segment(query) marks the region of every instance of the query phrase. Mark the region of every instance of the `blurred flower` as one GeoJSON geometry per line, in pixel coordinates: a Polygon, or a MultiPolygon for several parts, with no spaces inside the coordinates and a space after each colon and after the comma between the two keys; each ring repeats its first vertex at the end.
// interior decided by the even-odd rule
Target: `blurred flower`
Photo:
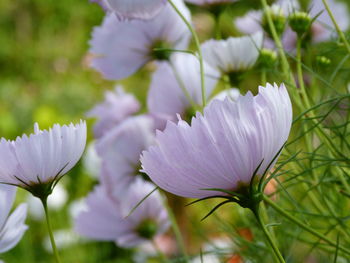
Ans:
{"type": "Polygon", "coordinates": [[[116,86],[115,90],[114,92],[110,91],[105,92],[105,100],[101,103],[97,105],[91,110],[87,114],[88,117],[98,118],[94,126],[94,132],[95,138],[99,138],[126,118],[131,115],[137,112],[140,108],[140,104],[136,98],[131,94],[124,91],[121,86],[116,86]]]}
{"type": "Polygon", "coordinates": [[[93,141],[92,143],[91,141],[87,147],[86,152],[83,157],[82,162],[83,160],[83,165],[89,175],[93,178],[98,178],[101,170],[102,162],[101,158],[98,155],[96,151],[96,145],[95,147],[96,141],[93,141]]]}
{"type": "Polygon", "coordinates": [[[96,187],[92,193],[87,197],[86,202],[88,207],[87,211],[80,213],[76,219],[75,224],[75,228],[78,233],[89,238],[99,240],[106,240],[115,241],[117,245],[125,248],[134,247],[151,240],[160,234],[164,233],[169,227],[168,215],[163,205],[163,200],[159,192],[155,192],[146,199],[129,215],[132,209],[148,194],[156,187],[152,184],[144,181],[140,178],[137,178],[126,191],[117,190],[119,199],[112,199],[102,185],[96,187]]]}
{"type": "MultiPolygon", "coordinates": [[[[61,184],[57,184],[52,193],[48,198],[48,206],[53,210],[60,210],[66,203],[68,198],[68,194],[66,190],[61,184]]],[[[32,219],[39,221],[41,221],[44,217],[45,216],[42,204],[40,200],[32,195],[28,195],[27,199],[29,215],[30,215],[32,219]]]]}
{"type": "Polygon", "coordinates": [[[199,198],[216,195],[217,192],[203,189],[216,188],[234,191],[240,187],[249,183],[255,171],[261,163],[256,175],[262,175],[266,169],[273,167],[270,163],[286,141],[290,131],[292,120],[292,108],[289,96],[284,85],[279,86],[267,84],[266,88],[259,86],[259,95],[253,96],[250,92],[234,101],[227,99],[223,101],[215,100],[204,109],[204,117],[199,112],[190,125],[181,120],[176,124],[169,121],[164,132],[158,131],[156,138],[157,146],[152,146],[142,154],[141,159],[143,169],[158,186],[169,192],[186,197],[199,198]]]}
{"type": "Polygon", "coordinates": [[[80,123],[75,125],[71,124],[69,126],[56,124],[48,130],[40,130],[37,122],[34,126],[34,133],[29,136],[25,135],[19,137],[14,141],[8,141],[2,138],[0,142],[0,183],[16,185],[27,190],[37,197],[44,198],[51,194],[54,187],[57,183],[79,160],[84,150],[86,141],[86,125],[85,121],[80,121],[80,123]]]}
{"type": "Polygon", "coordinates": [[[263,37],[262,33],[257,33],[251,36],[237,37],[231,37],[226,40],[215,40],[211,39],[202,44],[202,51],[204,59],[212,66],[218,69],[222,72],[226,74],[242,71],[249,69],[254,65],[259,55],[259,50],[262,46],[263,37]]]}
{"type": "Polygon", "coordinates": [[[144,263],[148,262],[148,258],[152,257],[157,256],[159,252],[158,253],[157,248],[164,254],[168,256],[174,255],[177,251],[177,247],[176,242],[173,237],[167,234],[163,234],[155,237],[154,242],[150,242],[144,243],[138,247],[138,249],[134,255],[133,256],[133,262],[138,263],[144,263]],[[156,248],[155,246],[154,244],[156,244],[156,248]]]}
{"type": "Polygon", "coordinates": [[[15,199],[16,193],[16,188],[12,186],[4,185],[0,185],[0,253],[3,253],[13,248],[21,239],[28,227],[24,223],[26,218],[27,210],[27,204],[22,204],[17,207],[16,210],[9,215],[12,206],[15,199]]]}
{"type": "Polygon", "coordinates": [[[128,184],[135,179],[136,175],[140,174],[141,164],[139,160],[141,152],[149,147],[154,141],[155,137],[153,119],[145,115],[141,115],[139,116],[131,117],[125,120],[119,125],[109,132],[96,143],[96,150],[102,160],[102,172],[100,177],[102,182],[111,191],[120,186],[124,187],[124,184],[128,184]]]}
{"type": "MultiPolygon", "coordinates": [[[[196,106],[201,105],[202,97],[199,62],[197,58],[191,54],[179,53],[175,53],[171,58],[170,63],[164,61],[153,74],[147,100],[149,111],[152,114],[165,117],[164,119],[176,120],[176,114],[179,114],[184,117],[192,117],[184,115],[191,109],[196,106]]],[[[204,69],[207,98],[209,97],[216,85],[219,77],[219,73],[205,62],[204,69]]]]}
{"type": "Polygon", "coordinates": [[[88,210],[88,208],[84,199],[82,198],[75,200],[70,203],[68,209],[69,215],[71,219],[75,220],[76,217],[81,213],[88,210]]]}
{"type": "MultiPolygon", "coordinates": [[[[56,245],[58,250],[60,250],[71,247],[72,245],[77,244],[79,240],[79,236],[70,229],[65,229],[63,230],[58,230],[53,233],[55,239],[56,245]]],[[[43,244],[44,247],[47,252],[52,253],[52,248],[49,236],[47,236],[44,241],[43,244]]]]}
{"type": "MultiPolygon", "coordinates": [[[[324,7],[322,0],[314,0],[309,3],[310,16],[313,18],[317,16],[316,21],[311,26],[311,39],[314,43],[329,40],[335,30],[332,22],[327,12],[324,7]]],[[[245,16],[237,18],[234,22],[237,28],[243,33],[250,34],[263,30],[261,25],[262,23],[263,11],[250,11],[245,16]]],[[[349,26],[350,21],[347,12],[347,8],[345,4],[334,0],[328,0],[329,5],[336,18],[341,30],[346,30],[349,26]]],[[[297,34],[288,27],[282,36],[282,41],[284,48],[288,51],[295,50],[297,34]]],[[[278,6],[287,16],[299,8],[299,5],[297,1],[293,0],[289,1],[280,0],[275,3],[275,10],[278,6]]],[[[274,42],[270,39],[266,38],[264,44],[265,47],[270,48],[274,48],[274,42]]]]}
{"type": "MultiPolygon", "coordinates": [[[[331,38],[335,31],[335,28],[332,21],[327,12],[322,1],[323,0],[314,0],[309,3],[310,13],[310,17],[315,17],[319,15],[316,20],[316,22],[312,25],[311,30],[312,37],[314,42],[326,41],[331,38]]],[[[332,0],[326,0],[332,12],[335,17],[340,29],[343,31],[348,30],[350,22],[347,5],[343,2],[332,0]]]]}
{"type": "Polygon", "coordinates": [[[105,11],[110,11],[115,13],[117,17],[121,20],[128,19],[149,19],[153,18],[157,14],[158,14],[167,2],[167,0],[93,0],[100,4],[105,11]]]}
{"type": "MultiPolygon", "coordinates": [[[[102,73],[105,78],[110,79],[120,79],[128,77],[149,61],[156,60],[167,60],[172,52],[166,49],[186,49],[191,35],[186,25],[170,5],[167,5],[157,16],[150,20],[142,21],[137,20],[129,21],[118,21],[116,17],[112,14],[107,14],[102,25],[94,29],[90,43],[91,47],[90,52],[97,56],[92,61],[91,66],[102,73]],[[154,50],[157,48],[163,50],[154,50]]],[[[184,4],[182,0],[174,0],[174,2],[182,14],[190,21],[190,13],[184,4]]]]}
{"type": "Polygon", "coordinates": [[[236,0],[186,0],[186,2],[187,2],[198,5],[215,5],[225,3],[230,3],[238,1],[236,0]]]}

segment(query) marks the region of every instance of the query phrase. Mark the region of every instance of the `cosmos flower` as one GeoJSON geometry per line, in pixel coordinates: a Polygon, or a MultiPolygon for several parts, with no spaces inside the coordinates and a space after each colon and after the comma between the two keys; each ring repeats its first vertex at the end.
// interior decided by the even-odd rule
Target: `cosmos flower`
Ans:
{"type": "MultiPolygon", "coordinates": [[[[311,38],[312,42],[317,43],[322,41],[326,41],[330,39],[335,30],[332,22],[327,12],[324,7],[322,0],[312,0],[309,5],[310,17],[317,17],[316,20],[311,27],[311,38]]],[[[236,27],[243,33],[250,34],[263,31],[262,25],[262,20],[263,12],[259,10],[260,11],[251,11],[242,17],[236,18],[234,22],[236,27]]],[[[345,4],[338,1],[328,0],[329,5],[336,18],[341,30],[346,30],[349,26],[350,21],[347,12],[347,8],[345,4]]],[[[284,48],[288,51],[293,51],[296,46],[297,35],[288,26],[281,38],[284,48]]],[[[293,0],[289,1],[279,0],[272,7],[276,10],[278,6],[286,16],[290,15],[294,10],[299,10],[299,6],[298,2],[293,0]]],[[[265,47],[270,48],[274,48],[274,42],[270,39],[266,37],[264,44],[265,47]]]]}
{"type": "Polygon", "coordinates": [[[158,14],[167,2],[167,0],[97,0],[93,1],[100,4],[104,10],[110,11],[115,13],[117,17],[121,20],[130,19],[149,19],[153,18],[157,14],[158,14]]]}
{"type": "Polygon", "coordinates": [[[135,179],[136,175],[140,174],[141,163],[140,163],[139,159],[141,152],[149,147],[154,142],[155,136],[153,119],[145,115],[139,115],[141,116],[130,117],[109,132],[96,143],[96,150],[102,160],[102,172],[100,177],[102,181],[110,191],[114,191],[114,189],[121,185],[121,181],[127,184],[135,179]]]}
{"type": "Polygon", "coordinates": [[[260,86],[258,95],[254,96],[249,92],[244,96],[240,96],[235,102],[228,98],[223,101],[215,100],[204,109],[204,115],[198,113],[190,125],[181,120],[176,124],[169,121],[164,132],[158,131],[156,138],[156,145],[143,152],[141,159],[143,169],[158,186],[171,193],[185,197],[202,198],[218,194],[217,192],[205,189],[215,188],[236,191],[239,187],[249,184],[255,171],[258,167],[257,175],[263,175],[264,171],[273,166],[269,164],[280,150],[288,138],[292,121],[292,108],[290,98],[284,85],[279,86],[267,84],[266,88],[260,86]]]}
{"type": "Polygon", "coordinates": [[[156,187],[152,184],[144,181],[138,177],[126,190],[122,192],[118,190],[119,200],[110,197],[105,189],[102,185],[96,187],[92,193],[86,199],[87,209],[78,215],[75,222],[75,228],[78,233],[86,237],[97,240],[104,240],[115,241],[118,246],[129,248],[134,247],[151,240],[160,234],[164,233],[169,228],[169,222],[167,212],[163,205],[163,199],[159,192],[155,192],[142,202],[133,213],[129,214],[134,207],[148,194],[156,187]]]}
{"type": "Polygon", "coordinates": [[[100,138],[107,132],[114,127],[119,123],[129,116],[135,113],[140,110],[140,105],[137,99],[131,94],[124,91],[121,86],[116,86],[115,91],[109,91],[105,92],[105,100],[101,103],[97,105],[91,110],[87,114],[88,117],[98,118],[94,126],[94,132],[95,138],[100,138]]]}
{"type": "MultiPolygon", "coordinates": [[[[170,63],[164,61],[153,74],[147,100],[148,109],[151,114],[163,116],[167,119],[176,119],[176,114],[179,114],[184,117],[192,117],[190,116],[185,116],[193,106],[201,105],[202,101],[202,97],[199,62],[197,58],[191,54],[177,53],[171,57],[170,63]]],[[[207,99],[210,96],[217,83],[220,73],[205,62],[204,67],[206,94],[207,99]]]]}
{"type": "Polygon", "coordinates": [[[12,206],[15,199],[16,193],[16,188],[12,186],[4,185],[0,185],[0,253],[3,253],[13,248],[21,239],[28,227],[26,226],[24,222],[26,218],[27,210],[27,204],[21,204],[10,214],[9,214],[12,206]]]}
{"type": "Polygon", "coordinates": [[[226,40],[215,40],[211,39],[202,44],[202,51],[204,59],[207,63],[223,72],[223,73],[228,74],[235,72],[239,72],[244,71],[251,68],[255,63],[259,55],[259,50],[262,46],[263,34],[259,32],[251,36],[237,37],[232,37],[226,40]]]}
{"type": "Polygon", "coordinates": [[[65,125],[61,126],[57,124],[48,130],[40,130],[37,122],[34,126],[34,133],[29,136],[25,135],[13,141],[8,141],[2,138],[0,142],[0,182],[18,186],[27,190],[35,196],[42,198],[46,197],[51,193],[53,188],[63,175],[73,168],[80,158],[84,150],[86,141],[86,123],[80,120],[80,123],[75,125],[71,124],[67,126],[65,125]]]}
{"type": "MultiPolygon", "coordinates": [[[[90,52],[95,56],[92,60],[91,66],[95,69],[102,73],[105,78],[110,79],[120,79],[128,77],[149,61],[155,60],[159,61],[168,59],[170,55],[170,51],[156,51],[155,48],[172,49],[186,49],[191,35],[186,25],[170,5],[167,5],[157,16],[150,20],[118,21],[114,14],[107,14],[101,26],[94,29],[90,43],[90,52]]],[[[184,4],[182,0],[174,0],[175,4],[188,21],[190,21],[190,13],[184,4]]]]}

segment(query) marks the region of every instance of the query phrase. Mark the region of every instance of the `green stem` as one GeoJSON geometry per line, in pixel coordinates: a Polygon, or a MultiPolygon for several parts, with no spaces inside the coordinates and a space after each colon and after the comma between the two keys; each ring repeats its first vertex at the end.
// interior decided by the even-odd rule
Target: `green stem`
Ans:
{"type": "Polygon", "coordinates": [[[349,54],[350,54],[350,45],[341,29],[340,28],[332,12],[329,7],[327,0],[322,0],[325,7],[335,27],[338,34],[345,46],[349,54]]]}
{"type": "Polygon", "coordinates": [[[266,70],[264,69],[262,69],[261,74],[261,81],[263,86],[265,86],[267,82],[267,77],[266,70]]]}
{"type": "Polygon", "coordinates": [[[263,221],[262,218],[259,213],[259,209],[256,209],[256,211],[253,210],[253,212],[259,224],[267,239],[276,257],[277,261],[281,263],[285,263],[285,261],[276,244],[275,243],[273,238],[267,229],[266,226],[263,221]]]}
{"type": "Polygon", "coordinates": [[[195,102],[192,98],[190,94],[186,88],[184,83],[178,73],[178,72],[173,64],[173,63],[169,62],[171,63],[169,63],[173,71],[175,77],[180,87],[186,98],[189,102],[191,106],[194,111],[194,113],[197,109],[196,103],[195,102]]]}
{"type": "Polygon", "coordinates": [[[222,38],[221,34],[220,21],[220,14],[215,14],[213,15],[214,17],[214,33],[215,39],[220,40],[222,38]]]}
{"type": "Polygon", "coordinates": [[[44,208],[47,225],[50,239],[53,251],[55,257],[56,263],[60,263],[60,260],[57,248],[55,242],[54,238],[50,221],[49,216],[47,202],[47,197],[46,197],[42,199],[41,200],[44,208]]]}
{"type": "Polygon", "coordinates": [[[287,83],[292,85],[291,94],[295,102],[300,109],[304,109],[302,104],[299,96],[298,96],[296,83],[291,69],[289,65],[287,57],[284,51],[284,49],[282,43],[274,25],[269,8],[269,7],[266,0],[261,0],[262,5],[264,9],[271,34],[277,48],[281,61],[282,70],[286,80],[287,80],[287,83]]]}
{"type": "Polygon", "coordinates": [[[350,255],[350,250],[341,246],[335,242],[333,241],[323,234],[316,231],[310,227],[284,210],[282,209],[277,205],[276,205],[274,201],[270,200],[267,196],[263,195],[263,200],[267,203],[275,210],[286,218],[288,219],[306,231],[310,233],[319,238],[330,245],[337,247],[344,252],[350,255]]]}
{"type": "Polygon", "coordinates": [[[175,235],[176,240],[179,248],[181,251],[186,263],[190,263],[189,258],[187,254],[181,232],[178,225],[175,217],[172,211],[167,202],[165,202],[165,207],[166,207],[170,222],[175,235]]]}
{"type": "Polygon", "coordinates": [[[203,109],[206,105],[206,93],[205,89],[204,72],[204,65],[202,53],[201,51],[199,39],[195,31],[190,23],[180,11],[173,2],[173,0],[168,0],[169,3],[174,9],[184,22],[190,31],[193,37],[196,49],[197,49],[199,62],[200,64],[200,71],[201,85],[202,99],[203,109]]]}

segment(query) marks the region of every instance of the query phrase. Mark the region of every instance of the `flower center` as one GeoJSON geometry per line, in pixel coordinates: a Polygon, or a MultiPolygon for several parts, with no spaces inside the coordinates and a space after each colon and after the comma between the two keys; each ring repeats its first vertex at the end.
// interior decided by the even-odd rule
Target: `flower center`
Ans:
{"type": "Polygon", "coordinates": [[[158,228],[156,222],[152,219],[145,219],[137,226],[136,231],[140,237],[142,237],[146,239],[152,239],[155,235],[157,232],[158,228]]]}
{"type": "Polygon", "coordinates": [[[151,57],[156,60],[169,60],[171,53],[172,52],[168,50],[171,49],[171,45],[165,41],[161,40],[156,40],[151,47],[151,57]]]}

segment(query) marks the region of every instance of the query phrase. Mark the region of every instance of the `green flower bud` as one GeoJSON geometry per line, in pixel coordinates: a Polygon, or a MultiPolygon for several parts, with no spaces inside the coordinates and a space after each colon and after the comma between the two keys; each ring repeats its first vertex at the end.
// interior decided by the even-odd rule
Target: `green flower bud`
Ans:
{"type": "Polygon", "coordinates": [[[144,238],[147,239],[151,239],[156,235],[158,228],[156,222],[152,219],[147,219],[143,221],[137,226],[136,231],[139,235],[139,236],[144,238]]]}
{"type": "Polygon", "coordinates": [[[277,54],[274,50],[268,49],[263,48],[260,52],[260,55],[258,59],[258,63],[259,67],[267,69],[268,68],[273,68],[277,61],[277,54]]]}
{"type": "Polygon", "coordinates": [[[286,20],[283,10],[277,5],[273,5],[263,14],[262,21],[262,26],[266,33],[271,37],[272,37],[272,35],[268,21],[267,16],[269,15],[272,19],[275,28],[278,35],[281,36],[283,33],[285,28],[286,20]]]}
{"type": "Polygon", "coordinates": [[[329,65],[330,67],[331,61],[328,57],[322,56],[318,56],[317,55],[316,60],[317,65],[323,68],[327,68],[329,65]]]}
{"type": "Polygon", "coordinates": [[[295,12],[289,16],[289,24],[292,30],[297,33],[299,37],[308,32],[310,28],[312,19],[308,13],[304,12],[296,11],[298,12],[295,12]]]}

